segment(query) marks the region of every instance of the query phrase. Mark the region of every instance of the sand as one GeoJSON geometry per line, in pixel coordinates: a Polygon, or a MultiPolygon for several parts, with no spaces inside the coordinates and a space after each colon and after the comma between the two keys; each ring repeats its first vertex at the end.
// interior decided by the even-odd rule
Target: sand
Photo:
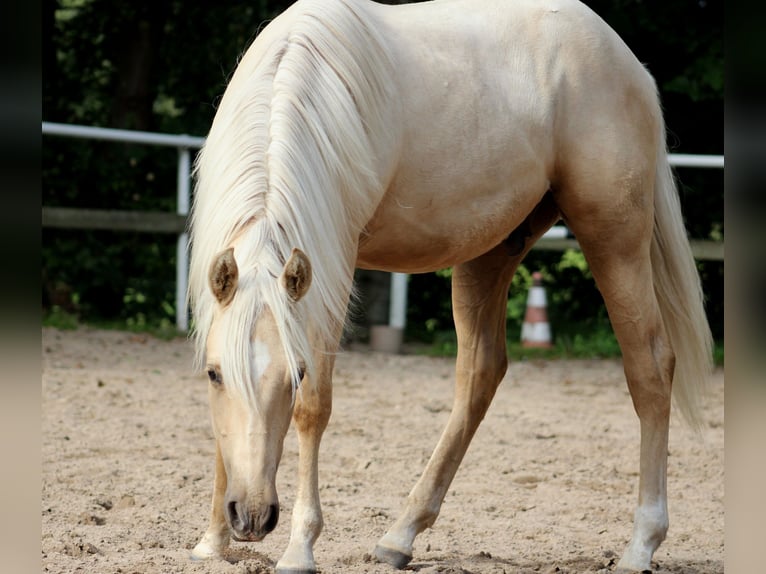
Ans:
{"type": "MultiPolygon", "coordinates": [[[[286,546],[296,483],[297,446],[293,430],[288,435],[277,484],[282,510],[277,529],[260,543],[233,543],[226,560],[192,562],[188,554],[206,528],[213,480],[214,444],[209,419],[205,376],[192,372],[192,348],[186,340],[161,341],[150,336],[82,328],[72,332],[43,328],[42,429],[42,571],[62,573],[269,573],[286,546]]],[[[638,482],[638,428],[619,360],[513,362],[450,488],[436,524],[416,539],[411,571],[434,573],[581,573],[611,572],[630,536],[638,482]]],[[[372,549],[396,516],[429,457],[450,412],[454,379],[452,359],[374,353],[360,347],[343,353],[336,362],[333,415],[322,445],[319,480],[326,526],[315,547],[316,564],[323,573],[394,573],[394,569],[371,559],[372,549]]],[[[712,574],[724,571],[724,445],[723,372],[718,370],[704,408],[705,427],[698,437],[675,416],[671,426],[668,486],[671,525],[668,537],[655,556],[654,573],[712,574]]]]}

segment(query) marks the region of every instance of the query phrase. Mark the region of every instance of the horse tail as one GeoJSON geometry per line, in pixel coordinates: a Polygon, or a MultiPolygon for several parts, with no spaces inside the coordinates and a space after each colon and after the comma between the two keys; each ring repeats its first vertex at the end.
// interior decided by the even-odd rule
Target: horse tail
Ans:
{"type": "Polygon", "coordinates": [[[658,155],[654,200],[654,229],[651,247],[651,259],[653,271],[653,284],[663,322],[676,358],[672,389],[675,405],[690,425],[697,431],[701,428],[700,402],[708,385],[712,368],[712,336],[705,313],[703,292],[683,220],[678,193],[664,143],[660,147],[658,155]]]}

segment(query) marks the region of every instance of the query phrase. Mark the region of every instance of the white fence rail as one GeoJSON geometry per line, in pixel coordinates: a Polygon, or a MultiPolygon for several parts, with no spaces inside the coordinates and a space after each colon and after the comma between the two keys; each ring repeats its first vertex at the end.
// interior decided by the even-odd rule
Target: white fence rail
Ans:
{"type": "MultiPolygon", "coordinates": [[[[185,218],[189,214],[191,190],[191,150],[201,148],[204,143],[204,138],[185,135],[175,135],[64,124],[43,122],[41,131],[44,135],[118,142],[170,147],[174,147],[178,150],[177,173],[177,203],[176,214],[185,218]]],[[[176,326],[181,331],[188,331],[188,312],[186,294],[188,283],[188,234],[184,228],[178,233],[176,251],[176,326]]]]}
{"type": "MultiPolygon", "coordinates": [[[[177,176],[177,206],[175,219],[158,214],[140,213],[140,217],[131,217],[132,212],[43,208],[43,226],[70,228],[101,228],[118,222],[119,228],[146,231],[156,231],[177,232],[176,285],[176,327],[182,331],[188,330],[188,311],[186,301],[186,293],[188,285],[188,236],[184,222],[189,213],[191,194],[191,150],[202,148],[205,138],[186,135],[176,135],[46,122],[42,122],[42,135],[170,147],[178,149],[177,176]]],[[[406,274],[392,274],[390,315],[392,326],[403,329],[406,315],[407,285],[406,274]]],[[[724,169],[724,156],[710,155],[668,154],[670,162],[674,167],[724,169]]],[[[723,244],[703,241],[693,241],[692,246],[698,259],[723,260],[723,244]]],[[[540,240],[535,247],[559,250],[578,247],[576,240],[558,237],[554,234],[540,240]]]]}

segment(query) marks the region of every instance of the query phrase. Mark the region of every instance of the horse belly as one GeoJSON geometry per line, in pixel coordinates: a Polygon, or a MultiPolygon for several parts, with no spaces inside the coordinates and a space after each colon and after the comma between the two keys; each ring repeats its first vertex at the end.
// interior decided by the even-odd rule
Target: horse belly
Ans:
{"type": "Polygon", "coordinates": [[[477,187],[457,191],[431,190],[426,187],[419,188],[418,193],[408,193],[395,189],[389,191],[370,222],[360,236],[357,266],[361,268],[413,273],[434,271],[473,259],[495,247],[517,227],[540,201],[548,187],[544,174],[539,173],[535,179],[536,185],[521,189],[507,182],[505,186],[489,189],[477,187]]]}
{"type": "Polygon", "coordinates": [[[488,250],[502,240],[502,233],[483,233],[476,230],[458,230],[458,234],[434,233],[432,229],[427,233],[414,232],[411,225],[398,222],[389,226],[386,238],[379,234],[375,239],[368,242],[359,250],[356,266],[360,268],[405,273],[417,273],[434,271],[448,267],[473,258],[488,250]]]}
{"type": "Polygon", "coordinates": [[[465,149],[454,149],[448,144],[428,154],[415,152],[425,146],[412,145],[405,155],[409,160],[403,163],[373,215],[360,235],[357,266],[365,268],[405,272],[427,272],[451,266],[480,256],[500,243],[521,223],[540,201],[550,186],[547,154],[537,149],[528,139],[516,137],[497,140],[480,154],[473,154],[465,149]]]}

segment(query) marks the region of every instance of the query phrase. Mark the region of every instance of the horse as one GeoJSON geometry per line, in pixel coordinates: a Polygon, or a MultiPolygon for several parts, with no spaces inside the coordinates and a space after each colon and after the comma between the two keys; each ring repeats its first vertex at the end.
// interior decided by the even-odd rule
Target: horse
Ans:
{"type": "Polygon", "coordinates": [[[241,58],[227,86],[195,166],[196,190],[190,224],[190,288],[197,367],[206,371],[216,456],[210,523],[191,556],[200,559],[222,557],[230,540],[259,541],[276,527],[280,513],[275,479],[287,430],[294,424],[299,448],[298,481],[288,545],[275,567],[280,574],[317,572],[313,549],[323,525],[318,483],[318,451],[332,408],[332,373],[353,291],[354,268],[417,273],[452,267],[452,303],[458,343],[454,403],[442,436],[399,516],[375,546],[375,558],[402,569],[412,560],[414,539],[437,519],[444,496],[507,368],[504,310],[513,273],[537,239],[561,219],[576,235],[603,298],[622,353],[626,381],[640,424],[640,476],[632,536],[617,566],[622,571],[646,571],[668,528],[666,473],[671,402],[695,426],[701,425],[700,402],[711,366],[711,342],[698,275],[688,241],[665,142],[665,127],[654,80],[610,26],[577,0],[444,0],[392,7],[365,0],[299,0],[263,28],[241,58]]]}

